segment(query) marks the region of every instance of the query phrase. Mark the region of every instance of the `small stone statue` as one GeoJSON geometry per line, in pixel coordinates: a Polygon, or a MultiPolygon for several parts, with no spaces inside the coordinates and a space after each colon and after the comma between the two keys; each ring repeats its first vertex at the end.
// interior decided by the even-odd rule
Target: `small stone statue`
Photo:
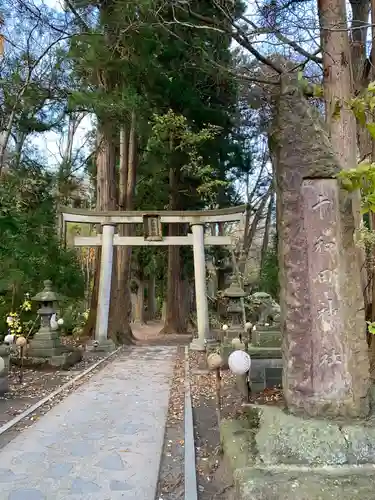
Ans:
{"type": "Polygon", "coordinates": [[[249,307],[253,313],[255,322],[260,325],[272,324],[276,324],[280,322],[280,307],[278,303],[267,293],[263,292],[256,292],[249,297],[249,307]]]}

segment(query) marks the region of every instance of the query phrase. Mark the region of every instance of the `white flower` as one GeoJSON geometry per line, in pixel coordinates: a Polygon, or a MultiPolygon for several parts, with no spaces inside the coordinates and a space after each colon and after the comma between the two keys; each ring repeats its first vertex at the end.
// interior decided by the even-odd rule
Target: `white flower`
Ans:
{"type": "Polygon", "coordinates": [[[6,320],[6,322],[8,325],[12,325],[14,320],[11,316],[8,316],[6,320]]]}
{"type": "Polygon", "coordinates": [[[61,326],[65,323],[64,322],[63,318],[59,318],[57,322],[58,325],[61,326]]]}

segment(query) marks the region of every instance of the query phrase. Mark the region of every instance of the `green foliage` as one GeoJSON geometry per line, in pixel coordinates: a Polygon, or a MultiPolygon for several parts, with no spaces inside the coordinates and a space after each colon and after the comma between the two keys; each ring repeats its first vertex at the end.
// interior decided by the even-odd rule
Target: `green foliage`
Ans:
{"type": "Polygon", "coordinates": [[[338,178],[342,187],[350,192],[360,190],[362,199],[362,212],[365,213],[375,211],[375,164],[369,163],[362,163],[356,168],[350,169],[339,173],[338,178]]]}
{"type": "MultiPolygon", "coordinates": [[[[375,212],[375,164],[370,162],[362,162],[355,168],[340,172],[338,178],[343,188],[350,192],[360,190],[362,199],[362,213],[375,212]]],[[[357,97],[352,99],[349,104],[355,116],[361,125],[366,127],[373,140],[375,140],[375,125],[373,116],[375,109],[375,82],[370,82],[366,91],[357,97]]]]}
{"type": "Polygon", "coordinates": [[[213,168],[209,165],[204,163],[204,160],[199,150],[200,146],[209,141],[213,140],[220,130],[217,126],[208,124],[206,128],[203,128],[197,132],[193,131],[186,117],[175,113],[170,109],[165,115],[153,115],[153,124],[150,136],[147,145],[147,154],[156,158],[162,163],[173,167],[173,163],[177,155],[182,159],[180,167],[182,174],[189,177],[198,180],[197,193],[204,199],[211,199],[219,186],[227,184],[226,182],[213,177],[213,168]]]}
{"type": "Polygon", "coordinates": [[[0,331],[5,331],[5,319],[4,315],[18,307],[25,293],[32,295],[40,291],[44,280],[51,279],[57,290],[63,295],[73,298],[83,296],[84,285],[83,276],[75,252],[63,248],[60,244],[57,236],[56,217],[56,209],[53,196],[53,178],[50,174],[36,170],[32,171],[24,169],[12,171],[1,177],[0,184],[0,232],[2,236],[0,242],[0,331]]]}

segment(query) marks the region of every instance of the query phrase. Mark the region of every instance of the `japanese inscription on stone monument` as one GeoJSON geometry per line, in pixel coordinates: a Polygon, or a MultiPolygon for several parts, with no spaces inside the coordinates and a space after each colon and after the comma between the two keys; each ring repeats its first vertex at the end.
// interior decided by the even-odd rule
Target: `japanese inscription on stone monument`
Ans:
{"type": "Polygon", "coordinates": [[[339,311],[340,305],[338,294],[340,288],[339,279],[339,249],[338,244],[340,227],[339,214],[339,193],[336,179],[310,179],[302,181],[303,215],[307,244],[311,313],[312,322],[310,339],[312,360],[311,383],[315,394],[331,398],[339,397],[346,393],[350,383],[344,361],[345,357],[341,338],[344,327],[339,311]]]}

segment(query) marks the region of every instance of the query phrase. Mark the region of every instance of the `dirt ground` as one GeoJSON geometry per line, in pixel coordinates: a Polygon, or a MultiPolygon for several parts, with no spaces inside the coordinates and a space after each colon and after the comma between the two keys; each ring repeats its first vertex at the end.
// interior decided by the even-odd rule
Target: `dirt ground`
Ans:
{"type": "MultiPolygon", "coordinates": [[[[219,418],[217,410],[216,385],[216,375],[207,370],[205,353],[190,353],[189,359],[194,425],[196,444],[196,450],[198,493],[199,500],[235,500],[232,474],[221,451],[219,425],[219,418]]],[[[232,398],[231,411],[237,403],[237,398],[232,398]]],[[[229,401],[225,401],[229,409],[229,401]]],[[[222,401],[224,407],[224,397],[222,401]]]]}
{"type": "MultiPolygon", "coordinates": [[[[234,492],[231,472],[221,452],[215,392],[216,382],[215,376],[207,371],[204,353],[190,353],[189,360],[191,374],[190,379],[193,409],[198,489],[199,500],[234,500],[234,492]]],[[[157,500],[184,500],[184,393],[185,363],[184,350],[181,346],[178,353],[171,392],[164,447],[161,462],[157,500]]],[[[232,398],[232,404],[226,399],[227,408],[233,410],[233,400],[237,398],[232,398]]]]}

